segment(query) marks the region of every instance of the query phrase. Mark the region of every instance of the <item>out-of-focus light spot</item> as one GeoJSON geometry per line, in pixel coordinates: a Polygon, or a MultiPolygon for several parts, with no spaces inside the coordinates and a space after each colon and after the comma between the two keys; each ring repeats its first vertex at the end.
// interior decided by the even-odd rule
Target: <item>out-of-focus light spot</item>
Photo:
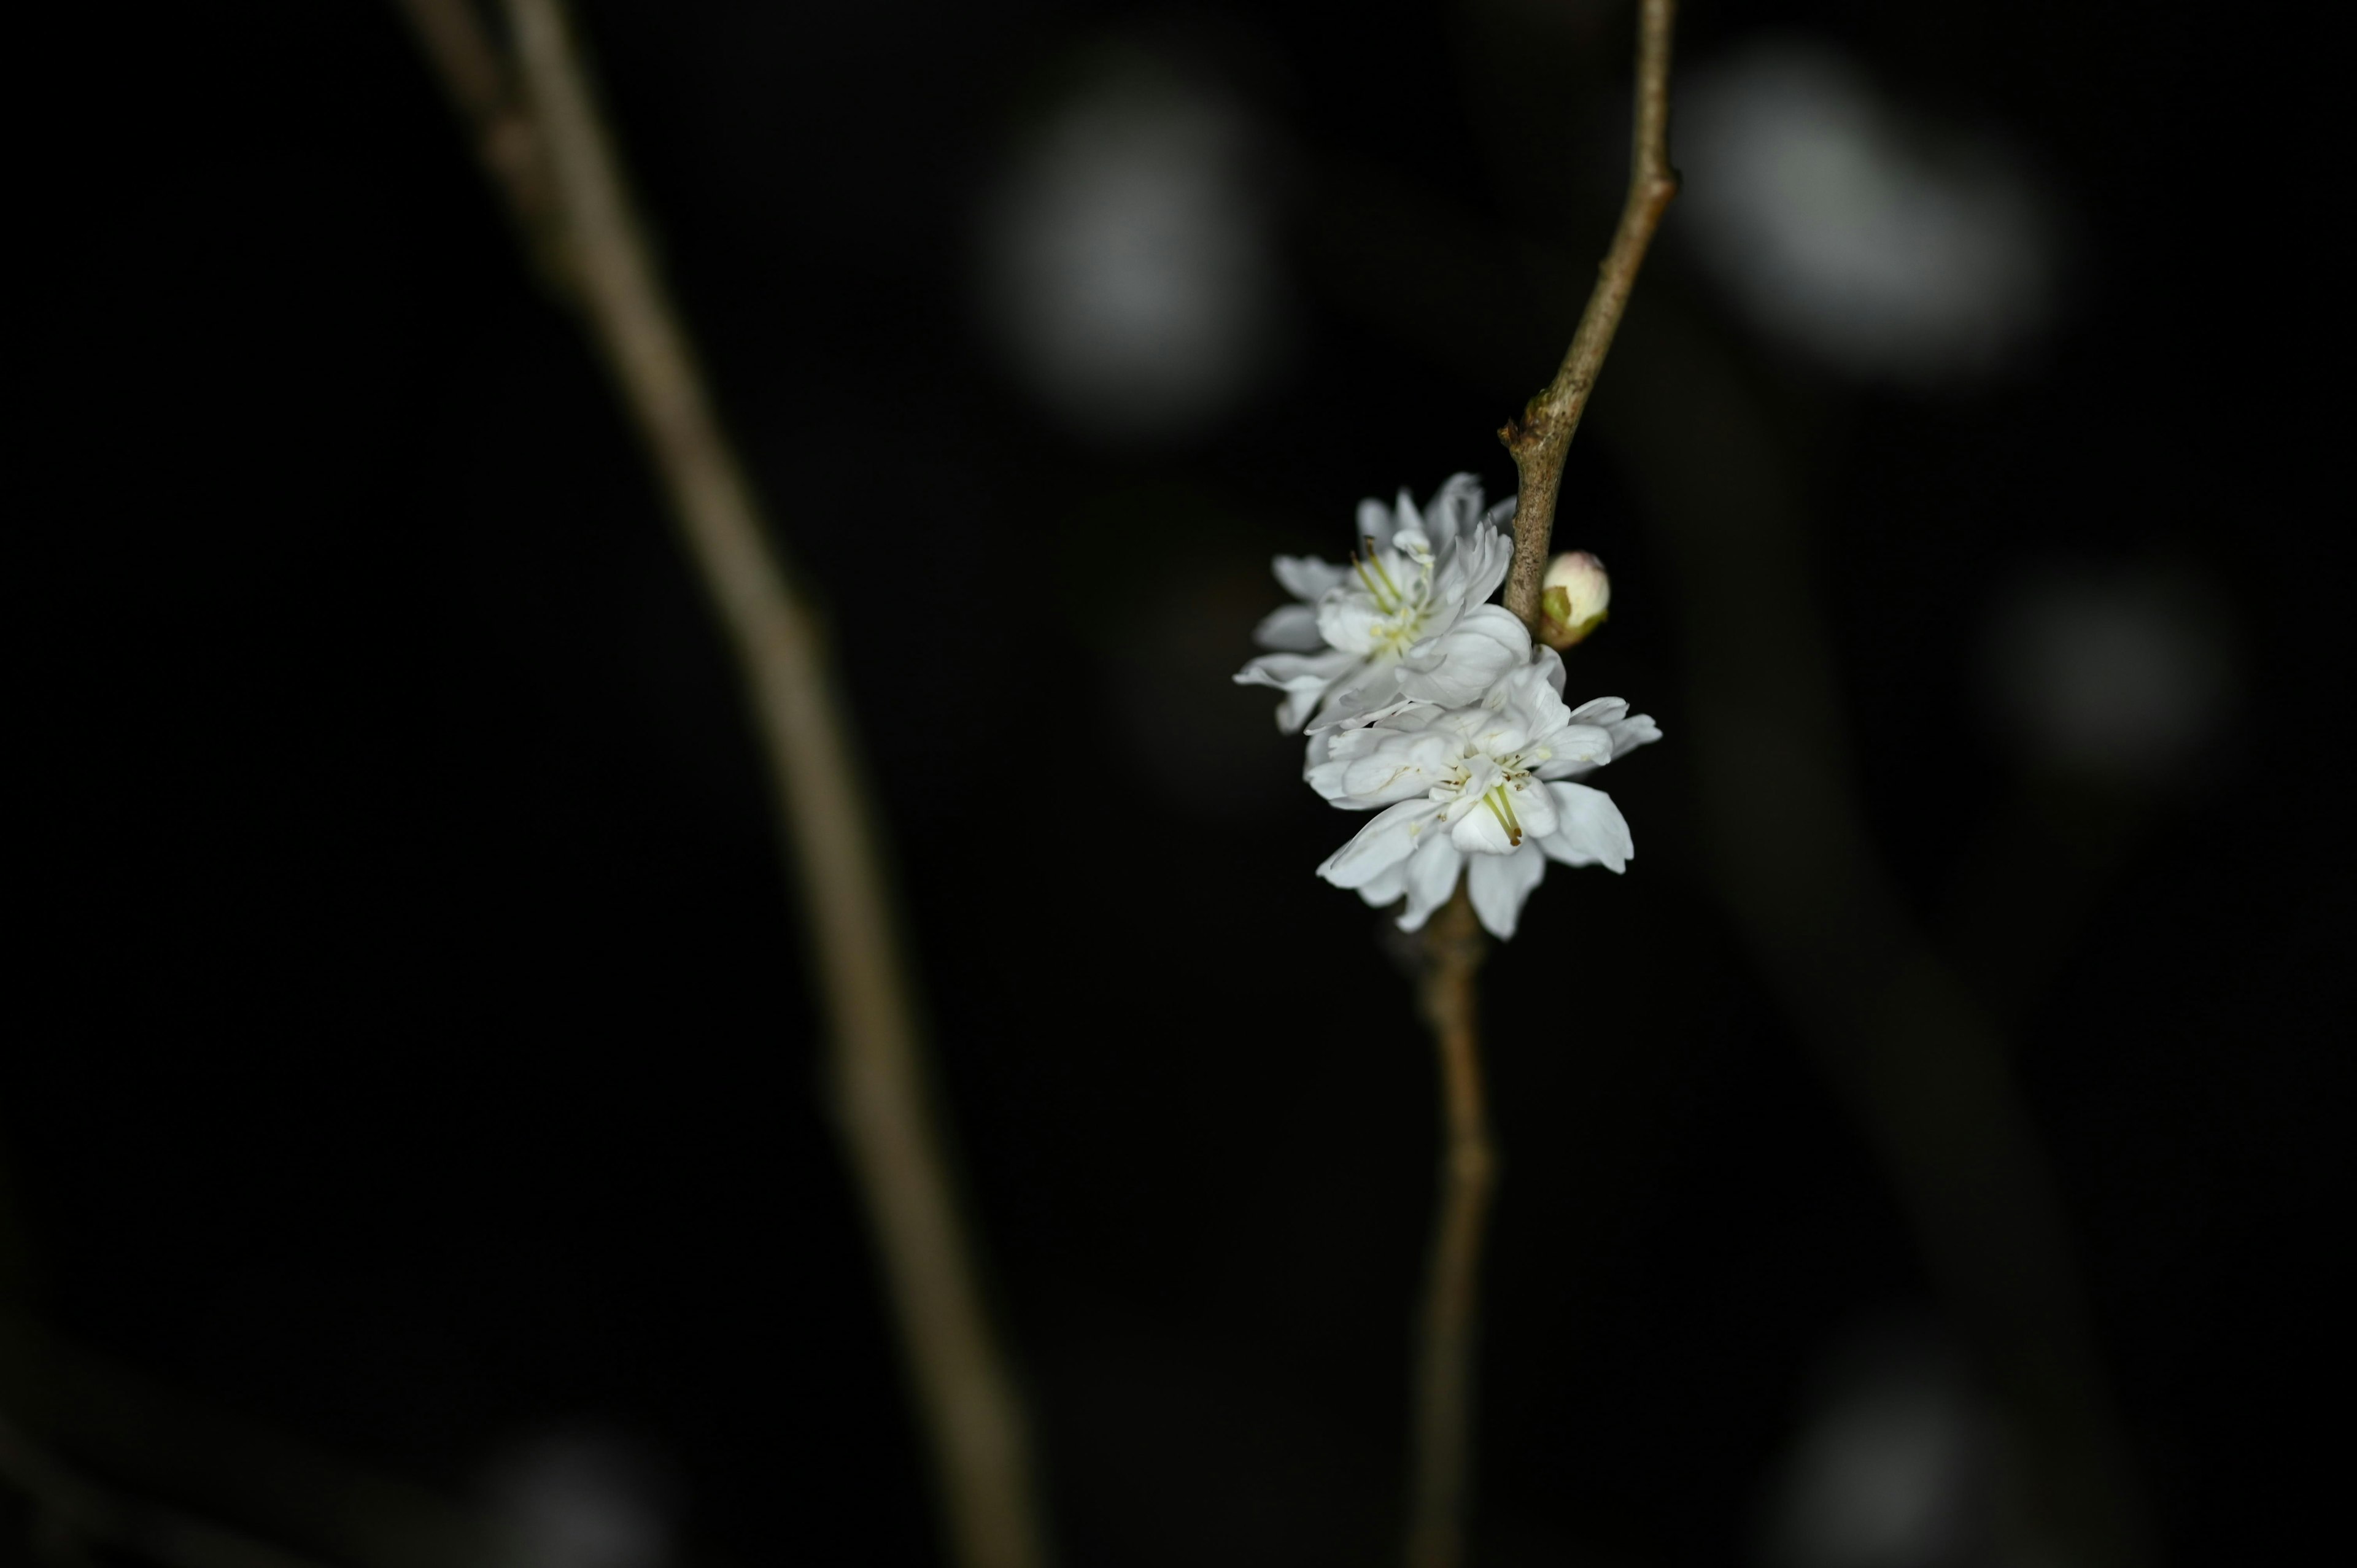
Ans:
{"type": "Polygon", "coordinates": [[[504,1568],[665,1568],[673,1561],[668,1487],[659,1468],[635,1445],[620,1436],[597,1431],[573,1431],[541,1436],[517,1445],[491,1469],[492,1508],[505,1539],[504,1568]]]}
{"type": "Polygon", "coordinates": [[[1242,108],[1198,76],[1152,56],[1131,54],[1105,60],[1038,126],[986,202],[981,233],[981,295],[987,323],[1020,379],[1076,435],[1107,443],[1179,439],[1200,433],[1247,398],[1275,361],[1284,321],[1282,280],[1266,169],[1267,136],[1242,108]]]}
{"type": "Polygon", "coordinates": [[[1685,178],[1675,221],[1703,263],[1761,329],[1854,376],[1923,386],[1971,380],[1999,369],[2037,337],[2054,311],[2056,244],[2029,177],[1990,139],[1933,126],[1886,102],[1857,66],[1826,46],[1783,41],[1754,45],[1678,84],[1674,153],[1685,178]]]}
{"type": "Polygon", "coordinates": [[[2231,638],[2219,596],[2180,569],[2048,566],[2027,576],[2000,601],[1990,619],[1985,665],[1986,695],[2003,732],[2027,742],[2031,758],[2040,765],[2117,784],[2155,787],[2171,782],[2221,743],[2221,728],[2236,685],[2231,638]]]}
{"type": "Polygon", "coordinates": [[[2010,1514],[1996,1420],[1955,1364],[1927,1334],[1884,1329],[1841,1346],[1769,1496],[1760,1557],[1769,1568],[1992,1568],[2033,1561],[2010,1514]]]}

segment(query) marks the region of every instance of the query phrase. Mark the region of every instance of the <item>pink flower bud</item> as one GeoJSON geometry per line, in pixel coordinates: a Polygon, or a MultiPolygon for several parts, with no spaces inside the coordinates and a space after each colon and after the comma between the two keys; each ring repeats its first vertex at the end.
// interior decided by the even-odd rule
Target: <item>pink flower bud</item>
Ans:
{"type": "Polygon", "coordinates": [[[1561,650],[1579,642],[1606,619],[1610,593],[1609,575],[1598,559],[1587,552],[1567,552],[1555,556],[1544,575],[1539,638],[1549,646],[1561,650]]]}

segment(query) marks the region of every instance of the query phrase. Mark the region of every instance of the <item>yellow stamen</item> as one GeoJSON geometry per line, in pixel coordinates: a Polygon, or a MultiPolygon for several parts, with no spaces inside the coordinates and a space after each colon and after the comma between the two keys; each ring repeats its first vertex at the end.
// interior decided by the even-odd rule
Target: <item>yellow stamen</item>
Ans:
{"type": "Polygon", "coordinates": [[[1506,829],[1512,847],[1518,847],[1522,842],[1523,832],[1505,786],[1493,787],[1483,794],[1483,801],[1506,829]]]}

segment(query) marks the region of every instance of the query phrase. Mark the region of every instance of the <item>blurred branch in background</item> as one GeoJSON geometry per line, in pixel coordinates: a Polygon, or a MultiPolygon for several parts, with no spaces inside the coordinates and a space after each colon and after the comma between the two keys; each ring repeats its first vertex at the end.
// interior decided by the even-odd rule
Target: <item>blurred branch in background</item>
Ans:
{"type": "Polygon", "coordinates": [[[1763,416],[1733,366],[1696,323],[1665,308],[1632,323],[1619,402],[1603,432],[1626,460],[1682,591],[1690,688],[1686,722],[1724,897],[1819,1066],[1858,1118],[1914,1225],[1929,1272],[2000,1388],[2022,1444],[2036,1525],[2066,1560],[2096,1568],[2125,1568],[2149,1559],[2120,1433],[2103,1386],[2061,1205],[1997,1028],[1916,928],[1869,842],[1850,779],[1833,659],[1815,613],[1791,479],[1763,416]]]}
{"type": "MultiPolygon", "coordinates": [[[[1415,1374],[1415,1440],[1405,1557],[1410,1568],[1456,1568],[1468,1559],[1466,1530],[1471,1486],[1480,1260],[1497,1171],[1480,1058],[1477,972],[1486,945],[1469,902],[1469,880],[1426,930],[1420,1000],[1437,1047],[1444,1148],[1415,1374]]],[[[1675,0],[1641,0],[1637,32],[1630,178],[1622,214],[1562,364],[1550,384],[1498,434],[1516,461],[1519,478],[1513,553],[1502,602],[1536,636],[1558,489],[1570,446],[1624,313],[1652,239],[1678,186],[1666,145],[1675,0]]]]}
{"type": "Polygon", "coordinates": [[[737,660],[771,768],[828,1015],[836,1112],[878,1249],[957,1560],[970,1568],[1030,1568],[1045,1559],[1025,1413],[984,1299],[931,1099],[909,968],[900,949],[877,841],[821,631],[777,553],[740,460],[723,432],[683,324],[662,288],[559,0],[513,0],[505,7],[516,59],[506,62],[467,0],[401,0],[544,273],[564,279],[661,476],[685,542],[737,660]]]}

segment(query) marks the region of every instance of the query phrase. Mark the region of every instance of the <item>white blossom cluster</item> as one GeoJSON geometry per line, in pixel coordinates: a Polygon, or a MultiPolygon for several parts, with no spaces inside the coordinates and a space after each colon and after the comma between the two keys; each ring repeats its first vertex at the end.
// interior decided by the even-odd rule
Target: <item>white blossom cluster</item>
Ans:
{"type": "Polygon", "coordinates": [[[1254,636],[1271,652],[1252,660],[1234,679],[1284,692],[1276,720],[1283,731],[1307,731],[1306,781],[1336,808],[1378,813],[1318,868],[1319,875],[1380,908],[1405,899],[1400,928],[1415,931],[1453,895],[1461,871],[1480,922],[1501,940],[1513,935],[1523,901],[1544,876],[1548,861],[1622,870],[1634,851],[1628,825],[1607,794],[1575,780],[1661,735],[1651,718],[1609,697],[1569,708],[1563,700],[1565,668],[1555,649],[1536,645],[1518,617],[1488,600],[1503,581],[1512,555],[1512,500],[1485,510],[1479,481],[1465,473],[1450,478],[1420,513],[1404,490],[1394,508],[1365,500],[1359,510],[1360,548],[1346,565],[1307,557],[1276,557],[1274,574],[1297,600],[1266,617],[1254,636]]]}

